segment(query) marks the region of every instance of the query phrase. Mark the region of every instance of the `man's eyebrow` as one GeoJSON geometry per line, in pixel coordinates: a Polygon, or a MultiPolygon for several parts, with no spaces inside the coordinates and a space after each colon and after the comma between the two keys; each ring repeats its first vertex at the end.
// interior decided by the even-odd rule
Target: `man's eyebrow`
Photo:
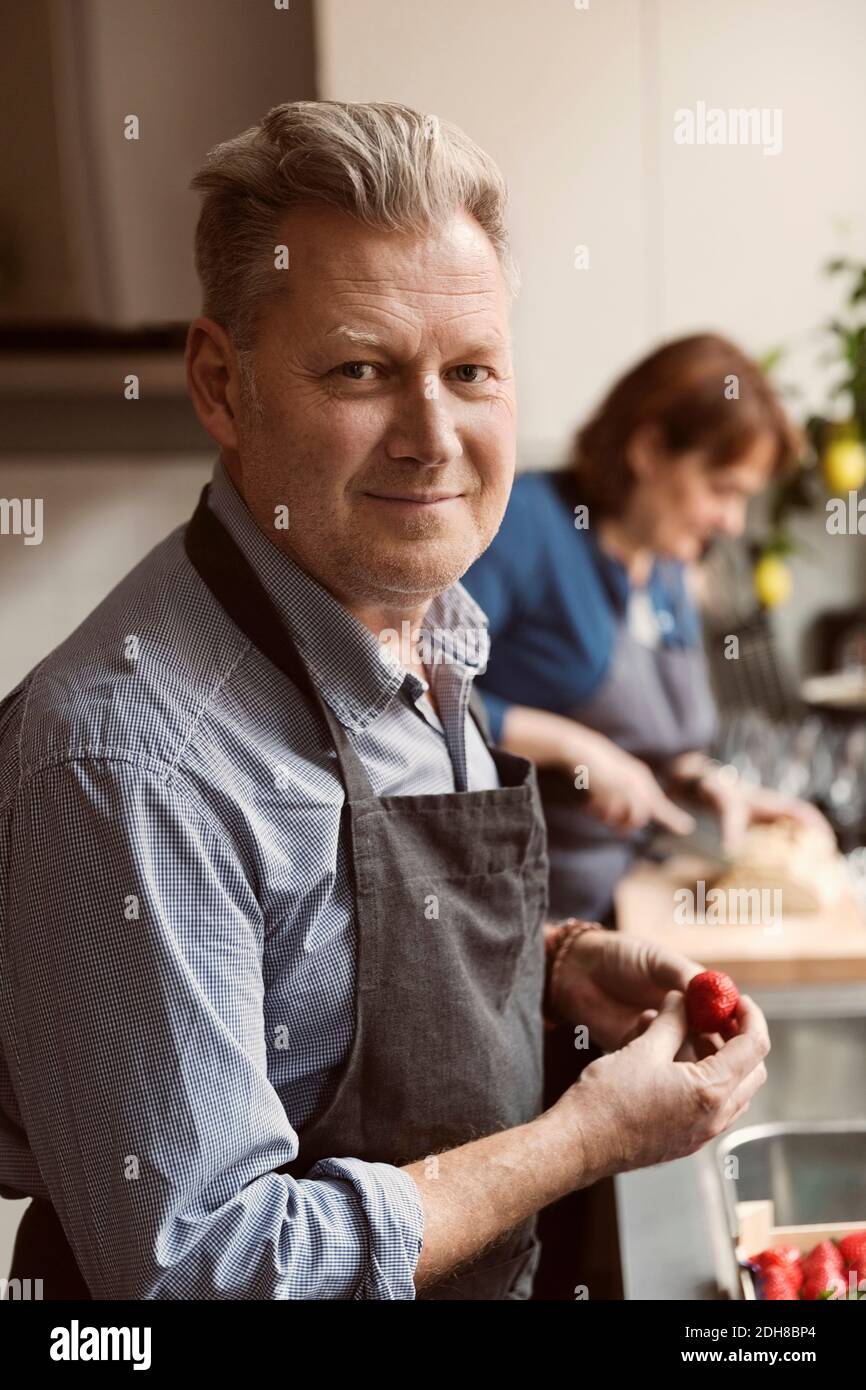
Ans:
{"type": "Polygon", "coordinates": [[[474,362],[477,357],[481,357],[490,353],[503,352],[510,352],[512,345],[511,335],[506,336],[495,334],[488,337],[479,338],[465,346],[461,347],[460,353],[465,355],[466,362],[474,362]]]}
{"type": "Polygon", "coordinates": [[[360,330],[347,325],[338,325],[327,332],[326,337],[338,336],[348,340],[357,345],[370,346],[383,349],[387,347],[386,340],[369,329],[360,330]]]}
{"type": "MultiPolygon", "coordinates": [[[[393,346],[384,338],[369,329],[358,329],[348,325],[339,325],[327,331],[326,338],[338,337],[351,342],[354,346],[369,347],[387,351],[393,346]]],[[[511,352],[513,345],[512,333],[510,327],[506,334],[495,333],[488,337],[483,337],[460,349],[466,361],[474,361],[476,356],[481,357],[491,352],[502,351],[511,352]]]]}

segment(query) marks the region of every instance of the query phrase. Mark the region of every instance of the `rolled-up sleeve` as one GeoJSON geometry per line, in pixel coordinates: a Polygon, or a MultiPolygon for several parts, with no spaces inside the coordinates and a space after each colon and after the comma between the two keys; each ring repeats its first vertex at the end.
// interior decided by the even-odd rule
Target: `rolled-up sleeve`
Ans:
{"type": "Polygon", "coordinates": [[[349,1158],[323,1159],[300,1181],[276,1170],[298,1156],[298,1135],[268,1077],[263,1008],[263,921],[255,893],[231,844],[163,767],[110,758],[80,758],[43,768],[24,780],[7,814],[8,849],[3,960],[3,1045],[28,1141],[85,1279],[95,1298],[192,1299],[412,1299],[423,1234],[423,1212],[416,1184],[403,1169],[349,1158]]]}

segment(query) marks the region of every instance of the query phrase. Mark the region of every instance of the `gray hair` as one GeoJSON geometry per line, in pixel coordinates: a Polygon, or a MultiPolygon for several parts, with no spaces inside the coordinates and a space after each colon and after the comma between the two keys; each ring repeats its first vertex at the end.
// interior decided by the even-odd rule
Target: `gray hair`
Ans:
{"type": "Polygon", "coordinates": [[[334,206],[372,227],[395,231],[428,230],[462,210],[473,216],[492,242],[512,294],[518,289],[517,269],[510,252],[505,217],[507,191],[497,164],[457,126],[395,103],[299,102],[273,107],[259,124],[211,150],[189,186],[204,195],[195,235],[195,264],[203,289],[203,312],[228,331],[241,362],[242,377],[247,378],[260,308],[284,284],[272,265],[281,219],[294,207],[313,203],[334,206]]]}

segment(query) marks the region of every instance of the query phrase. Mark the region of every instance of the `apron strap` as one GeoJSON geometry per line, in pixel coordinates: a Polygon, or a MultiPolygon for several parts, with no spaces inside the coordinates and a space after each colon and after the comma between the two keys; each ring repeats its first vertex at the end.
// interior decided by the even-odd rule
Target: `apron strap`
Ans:
{"type": "Polygon", "coordinates": [[[471,687],[468,704],[470,711],[488,748],[493,746],[487,710],[482,697],[474,682],[471,687]]]}
{"type": "Polygon", "coordinates": [[[203,488],[196,510],[185,531],[184,544],[187,555],[199,575],[228,615],[257,649],[261,652],[298,687],[331,736],[349,802],[365,801],[376,797],[369,778],[343,727],[314,685],[291,634],[280,617],[264,586],[227,530],[207,504],[210,484],[203,488]]]}

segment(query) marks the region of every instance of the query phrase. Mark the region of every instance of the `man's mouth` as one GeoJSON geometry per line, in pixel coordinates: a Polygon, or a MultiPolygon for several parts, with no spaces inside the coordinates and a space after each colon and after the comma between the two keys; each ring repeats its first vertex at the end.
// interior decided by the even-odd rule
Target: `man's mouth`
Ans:
{"type": "Polygon", "coordinates": [[[418,493],[379,494],[370,492],[363,494],[373,500],[389,504],[422,507],[431,507],[457,500],[464,495],[457,492],[444,492],[418,493]]]}

